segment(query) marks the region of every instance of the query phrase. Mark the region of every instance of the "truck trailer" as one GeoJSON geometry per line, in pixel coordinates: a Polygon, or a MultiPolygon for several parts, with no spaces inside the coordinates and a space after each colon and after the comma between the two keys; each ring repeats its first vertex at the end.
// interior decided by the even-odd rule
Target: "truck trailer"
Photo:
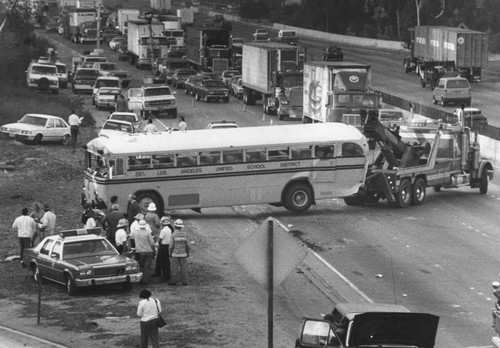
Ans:
{"type": "Polygon", "coordinates": [[[63,32],[66,38],[76,43],[80,42],[82,24],[88,22],[96,22],[97,17],[95,9],[85,9],[74,8],[69,10],[67,14],[63,19],[63,32]]]}
{"type": "Polygon", "coordinates": [[[184,41],[184,32],[181,25],[181,17],[169,16],[161,20],[164,26],[163,35],[168,38],[169,45],[184,46],[185,42],[184,41]]]}
{"type": "Polygon", "coordinates": [[[482,68],[487,67],[488,57],[488,35],[483,32],[453,27],[435,26],[417,26],[410,30],[411,37],[410,48],[410,55],[404,59],[404,66],[405,72],[415,71],[419,75],[423,88],[428,84],[432,86],[436,80],[447,75],[456,74],[466,78],[471,82],[480,80],[482,68]]]}
{"type": "Polygon", "coordinates": [[[137,9],[118,9],[117,12],[117,28],[119,32],[123,35],[127,35],[128,25],[128,21],[130,21],[139,19],[140,11],[137,9]]]}
{"type": "Polygon", "coordinates": [[[362,123],[361,116],[363,112],[376,111],[379,107],[379,95],[371,90],[371,66],[363,64],[348,62],[313,61],[304,63],[304,72],[303,87],[304,91],[303,106],[303,123],[320,122],[340,122],[360,127],[362,123]]]}
{"type": "Polygon", "coordinates": [[[181,22],[182,27],[185,28],[194,24],[194,12],[193,8],[180,8],[182,9],[177,9],[176,14],[177,12],[177,17],[179,17],[181,22]]]}
{"type": "Polygon", "coordinates": [[[227,29],[211,27],[187,27],[185,39],[187,47],[186,59],[197,69],[207,71],[213,71],[214,67],[214,57],[217,62],[217,66],[215,70],[226,70],[229,68],[230,52],[230,39],[231,31],[227,29]]]}
{"type": "Polygon", "coordinates": [[[252,42],[243,44],[242,65],[243,102],[247,105],[254,105],[257,100],[263,100],[263,112],[267,114],[273,113],[277,114],[280,120],[287,116],[301,118],[303,103],[303,68],[305,56],[305,52],[303,48],[286,44],[273,42],[252,42]]]}
{"type": "Polygon", "coordinates": [[[146,20],[137,19],[139,20],[128,20],[128,26],[127,41],[130,58],[130,64],[135,65],[137,68],[142,69],[147,66],[151,66],[153,61],[157,58],[166,57],[168,48],[167,38],[162,35],[163,25],[161,22],[154,22],[150,23],[146,20]]]}

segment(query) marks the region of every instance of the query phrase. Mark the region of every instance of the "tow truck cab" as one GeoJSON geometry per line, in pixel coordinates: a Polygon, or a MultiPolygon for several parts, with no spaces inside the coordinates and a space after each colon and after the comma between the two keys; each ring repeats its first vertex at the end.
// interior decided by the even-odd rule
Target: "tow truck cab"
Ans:
{"type": "Polygon", "coordinates": [[[372,304],[344,303],[336,306],[330,314],[325,315],[323,319],[303,318],[300,329],[300,335],[296,340],[295,348],[334,347],[359,347],[363,346],[378,347],[412,347],[429,348],[434,347],[438,325],[439,317],[431,314],[423,313],[413,313],[401,305],[383,304],[372,304]]]}

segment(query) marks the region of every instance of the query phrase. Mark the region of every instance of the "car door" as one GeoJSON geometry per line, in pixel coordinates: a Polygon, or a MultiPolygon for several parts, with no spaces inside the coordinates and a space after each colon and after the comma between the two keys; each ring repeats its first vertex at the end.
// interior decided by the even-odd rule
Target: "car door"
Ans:
{"type": "Polygon", "coordinates": [[[56,138],[57,133],[57,129],[55,128],[55,124],[54,119],[48,119],[46,123],[45,128],[43,135],[44,140],[49,141],[54,141],[56,138]]]}
{"type": "Polygon", "coordinates": [[[60,282],[64,282],[64,267],[62,257],[63,243],[60,241],[56,241],[53,248],[50,252],[51,268],[51,273],[54,281],[60,282]]]}
{"type": "Polygon", "coordinates": [[[36,260],[38,265],[39,271],[44,278],[53,279],[55,278],[54,271],[52,267],[52,261],[50,257],[50,254],[55,244],[54,239],[47,239],[36,256],[36,260]]]}

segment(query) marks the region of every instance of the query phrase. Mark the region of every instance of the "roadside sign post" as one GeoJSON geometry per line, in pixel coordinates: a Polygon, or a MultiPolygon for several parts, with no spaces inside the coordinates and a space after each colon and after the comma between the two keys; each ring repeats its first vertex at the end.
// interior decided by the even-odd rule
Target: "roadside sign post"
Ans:
{"type": "Polygon", "coordinates": [[[268,290],[268,348],[273,348],[273,304],[274,288],[280,285],[290,273],[307,255],[306,250],[287,232],[289,232],[280,222],[270,216],[246,239],[234,253],[235,257],[238,261],[253,278],[268,290]]]}

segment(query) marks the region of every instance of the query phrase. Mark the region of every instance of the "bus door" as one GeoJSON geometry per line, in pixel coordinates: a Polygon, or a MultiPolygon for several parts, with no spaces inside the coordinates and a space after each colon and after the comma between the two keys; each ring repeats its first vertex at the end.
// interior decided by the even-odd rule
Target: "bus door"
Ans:
{"type": "Polygon", "coordinates": [[[314,157],[317,159],[313,161],[313,177],[315,183],[334,183],[336,180],[336,166],[335,149],[335,145],[331,144],[327,144],[323,145],[318,145],[314,146],[314,157]]]}

